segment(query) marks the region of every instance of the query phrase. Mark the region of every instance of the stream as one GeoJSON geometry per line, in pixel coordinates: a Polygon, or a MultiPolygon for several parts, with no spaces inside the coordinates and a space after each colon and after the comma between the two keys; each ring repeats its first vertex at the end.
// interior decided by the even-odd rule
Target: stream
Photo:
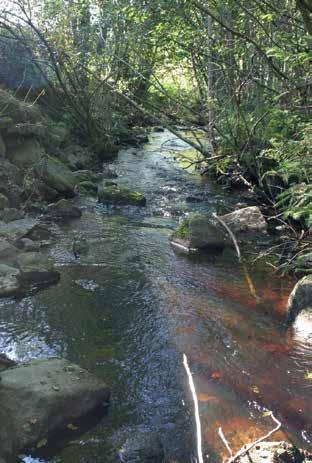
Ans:
{"type": "Polygon", "coordinates": [[[269,411],[282,423],[281,430],[272,437],[277,440],[291,440],[304,448],[309,448],[312,440],[312,374],[312,336],[300,325],[286,330],[281,321],[293,282],[290,278],[277,278],[269,268],[259,264],[252,267],[251,275],[258,297],[254,298],[244,271],[231,250],[220,254],[185,254],[173,248],[168,239],[181,217],[190,212],[225,213],[244,201],[239,193],[227,193],[219,186],[195,172],[183,169],[178,158],[190,148],[166,131],[162,133],[151,132],[149,143],[137,148],[123,149],[111,166],[119,175],[115,182],[143,193],[147,199],[147,208],[105,206],[93,198],[81,197],[73,201],[83,210],[83,218],[54,226],[55,239],[46,252],[53,257],[61,274],[61,283],[19,300],[0,299],[0,351],[19,361],[60,356],[78,364],[99,376],[112,388],[112,399],[107,415],[84,433],[61,445],[58,441],[44,455],[24,457],[24,462],[83,463],[116,462],[116,439],[120,430],[140,427],[155,430],[160,434],[168,462],[196,462],[196,447],[194,409],[187,376],[183,364],[183,353],[187,356],[197,392],[202,429],[204,461],[219,462],[229,455],[217,432],[220,426],[233,451],[264,435],[274,427],[269,411]],[[87,238],[90,248],[88,254],[76,259],[72,252],[72,242],[75,235],[87,238]]]}

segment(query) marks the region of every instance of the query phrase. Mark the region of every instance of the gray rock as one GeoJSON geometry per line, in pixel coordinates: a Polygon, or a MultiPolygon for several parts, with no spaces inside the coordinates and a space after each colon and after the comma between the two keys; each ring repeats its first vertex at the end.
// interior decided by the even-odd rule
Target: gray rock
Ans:
{"type": "Polygon", "coordinates": [[[0,210],[0,220],[6,223],[17,220],[23,219],[24,217],[23,213],[15,208],[5,208],[2,210],[0,210]]]}
{"type": "Polygon", "coordinates": [[[24,283],[28,283],[28,284],[45,282],[46,283],[57,283],[60,278],[59,272],[55,270],[53,262],[45,256],[40,253],[36,252],[30,252],[28,253],[24,253],[18,256],[16,260],[17,265],[21,273],[21,279],[24,283]]]}
{"type": "Polygon", "coordinates": [[[47,209],[50,216],[55,217],[53,218],[68,219],[80,218],[82,214],[81,210],[77,207],[75,206],[69,201],[65,199],[60,199],[57,203],[53,203],[49,205],[47,209]]]}
{"type": "Polygon", "coordinates": [[[159,436],[156,432],[148,428],[142,426],[138,426],[122,431],[117,439],[119,449],[118,454],[119,461],[123,463],[163,463],[165,458],[164,450],[159,436]]]}
{"type": "Polygon", "coordinates": [[[302,310],[312,306],[312,275],[309,275],[302,278],[295,286],[289,297],[287,307],[287,321],[291,322],[295,319],[300,312],[302,310]]]}
{"type": "Polygon", "coordinates": [[[29,449],[44,439],[48,441],[51,434],[66,427],[77,419],[82,417],[109,400],[110,391],[103,382],[79,367],[61,359],[51,359],[32,362],[28,364],[7,370],[1,373],[0,418],[0,455],[5,458],[12,458],[25,449],[29,449]]]}
{"type": "Polygon", "coordinates": [[[0,135],[0,158],[2,158],[6,156],[6,146],[2,137],[1,132],[0,135]]]}
{"type": "Polygon", "coordinates": [[[10,296],[15,295],[20,292],[21,288],[20,279],[20,272],[17,268],[11,267],[0,263],[0,297],[6,297],[10,296]]]}
{"type": "MultiPolygon", "coordinates": [[[[5,355],[7,354],[1,353],[0,354],[0,372],[4,370],[12,367],[17,365],[17,363],[13,360],[12,360],[5,355]]],[[[1,459],[0,462],[1,463],[1,459]]]]}
{"type": "Polygon", "coordinates": [[[3,209],[7,208],[9,205],[9,201],[8,199],[4,194],[0,193],[0,210],[3,209]]]}
{"type": "Polygon", "coordinates": [[[27,218],[23,219],[17,220],[4,224],[5,223],[0,224],[0,237],[7,238],[10,242],[14,243],[30,234],[35,232],[36,228],[40,226],[38,220],[27,218]]]}
{"type": "Polygon", "coordinates": [[[68,196],[74,196],[76,187],[77,181],[73,173],[65,164],[60,161],[56,159],[51,157],[47,157],[45,161],[44,165],[41,169],[37,169],[37,173],[42,179],[46,184],[51,189],[68,196]]]}
{"type": "Polygon", "coordinates": [[[223,248],[228,242],[228,238],[222,228],[214,219],[198,214],[191,214],[183,220],[183,221],[172,235],[171,238],[172,243],[187,249],[221,248],[223,248]]]}
{"type": "Polygon", "coordinates": [[[228,214],[219,217],[229,226],[229,227],[235,235],[237,239],[242,240],[247,233],[248,237],[252,237],[257,238],[257,233],[267,233],[267,223],[260,209],[256,206],[246,207],[247,208],[240,209],[228,214]]]}
{"type": "Polygon", "coordinates": [[[249,452],[241,457],[237,461],[240,463],[300,463],[311,461],[312,456],[309,452],[299,449],[293,445],[289,443],[285,442],[268,442],[264,441],[253,447],[249,452]]]}
{"type": "Polygon", "coordinates": [[[1,238],[0,239],[0,259],[12,258],[13,257],[18,253],[18,249],[5,239],[1,238]]]}
{"type": "Polygon", "coordinates": [[[23,238],[18,242],[18,246],[25,252],[37,252],[40,250],[41,246],[41,244],[32,240],[28,238],[23,238]]]}
{"type": "Polygon", "coordinates": [[[34,241],[48,240],[50,238],[51,234],[50,230],[44,225],[43,224],[39,224],[35,226],[27,235],[28,238],[34,241]]]}

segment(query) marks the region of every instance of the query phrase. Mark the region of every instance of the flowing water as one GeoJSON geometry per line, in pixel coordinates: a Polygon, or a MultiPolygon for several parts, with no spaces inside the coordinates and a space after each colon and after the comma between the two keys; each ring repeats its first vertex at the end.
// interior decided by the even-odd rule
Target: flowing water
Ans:
{"type": "MultiPolygon", "coordinates": [[[[111,165],[119,174],[117,182],[146,194],[149,206],[141,209],[130,207],[107,207],[90,198],[78,199],[77,203],[83,210],[83,218],[54,228],[55,239],[48,252],[58,264],[62,279],[58,285],[33,294],[20,300],[4,299],[0,301],[0,350],[21,361],[60,355],[86,368],[105,380],[112,390],[112,398],[108,414],[82,435],[72,437],[60,446],[52,446],[42,461],[71,463],[116,462],[116,437],[121,429],[132,428],[136,425],[157,431],[161,437],[168,460],[182,463],[196,461],[195,421],[187,376],[183,364],[183,353],[187,356],[197,392],[202,429],[204,461],[218,462],[228,455],[218,433],[219,426],[234,451],[266,433],[275,426],[267,412],[271,410],[282,423],[281,431],[275,435],[275,439],[290,439],[308,449],[312,435],[312,383],[309,377],[312,367],[312,338],[299,323],[296,329],[285,329],[280,321],[292,283],[285,279],[278,279],[266,268],[253,268],[251,276],[258,298],[250,290],[245,270],[239,266],[233,252],[216,255],[183,255],[171,246],[168,238],[182,215],[192,211],[211,213],[230,210],[243,199],[236,194],[229,195],[194,172],[187,172],[180,167],[176,157],[187,152],[187,147],[167,132],[151,134],[149,143],[140,148],[123,150],[111,165]],[[76,260],[72,253],[72,241],[75,234],[88,238],[90,252],[76,260]]],[[[37,461],[29,457],[24,462],[37,461]]]]}

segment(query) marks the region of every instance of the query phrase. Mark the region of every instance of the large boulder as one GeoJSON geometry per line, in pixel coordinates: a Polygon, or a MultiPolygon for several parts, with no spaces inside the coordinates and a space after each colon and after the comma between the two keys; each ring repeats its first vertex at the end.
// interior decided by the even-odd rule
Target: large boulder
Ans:
{"type": "Polygon", "coordinates": [[[119,205],[123,205],[146,206],[146,199],[143,194],[135,191],[132,191],[124,187],[119,186],[115,184],[107,184],[103,182],[98,188],[98,196],[100,201],[106,203],[111,203],[119,205]]]}
{"type": "Polygon", "coordinates": [[[76,420],[93,411],[102,407],[109,399],[110,392],[107,386],[100,380],[78,366],[61,359],[51,359],[31,362],[30,364],[6,370],[1,373],[0,392],[0,456],[8,459],[18,455],[17,454],[34,446],[49,444],[49,437],[54,433],[72,425],[76,420]]]}
{"type": "Polygon", "coordinates": [[[251,206],[240,209],[226,215],[220,216],[220,219],[224,221],[234,234],[239,241],[241,241],[248,237],[248,239],[253,238],[257,239],[259,233],[267,233],[267,223],[259,207],[255,206],[251,206]]]}
{"type": "Polygon", "coordinates": [[[20,292],[21,288],[20,277],[20,272],[17,268],[11,267],[0,263],[0,297],[6,297],[10,296],[15,295],[20,292]]]}
{"type": "Polygon", "coordinates": [[[81,210],[66,199],[62,198],[64,199],[62,199],[55,203],[50,204],[47,209],[50,216],[56,219],[69,219],[80,218],[82,214],[81,210]]]}
{"type": "Polygon", "coordinates": [[[300,311],[309,307],[312,307],[312,275],[309,275],[302,278],[295,286],[289,297],[287,307],[287,319],[290,323],[296,318],[300,311]]]}
{"type": "Polygon", "coordinates": [[[247,453],[237,459],[237,462],[242,463],[306,463],[311,462],[312,458],[312,454],[304,450],[299,449],[293,445],[289,443],[285,442],[269,442],[265,441],[256,445],[247,453]]]}
{"type": "Polygon", "coordinates": [[[17,265],[21,273],[21,279],[24,283],[28,284],[43,283],[57,283],[60,278],[59,272],[55,270],[53,262],[48,258],[42,254],[38,252],[27,252],[18,256],[16,260],[17,265]]]}
{"type": "Polygon", "coordinates": [[[77,181],[73,173],[65,164],[60,161],[56,159],[51,157],[47,157],[43,165],[36,169],[37,173],[42,179],[48,187],[64,195],[71,197],[75,195],[75,189],[77,181]]]}
{"type": "Polygon", "coordinates": [[[220,220],[214,217],[210,217],[199,214],[191,214],[187,217],[183,221],[172,235],[171,238],[172,243],[187,249],[223,248],[226,245],[234,245],[222,222],[233,232],[238,242],[243,242],[246,240],[252,240],[258,238],[260,233],[266,233],[267,229],[267,224],[265,219],[258,207],[247,207],[219,217],[220,220]]]}
{"type": "Polygon", "coordinates": [[[223,247],[228,243],[228,238],[221,226],[215,219],[199,214],[189,214],[183,221],[174,232],[171,237],[171,242],[176,245],[181,246],[187,249],[205,249],[203,248],[218,249],[223,247]]]}

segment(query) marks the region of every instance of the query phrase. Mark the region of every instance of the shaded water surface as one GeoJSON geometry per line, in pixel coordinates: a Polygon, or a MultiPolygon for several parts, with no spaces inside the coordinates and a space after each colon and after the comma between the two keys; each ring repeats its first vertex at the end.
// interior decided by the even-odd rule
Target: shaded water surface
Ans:
{"type": "Polygon", "coordinates": [[[197,391],[202,425],[205,460],[215,462],[227,455],[217,431],[220,426],[234,451],[275,427],[267,413],[271,409],[284,426],[275,438],[287,438],[307,447],[311,438],[312,386],[307,374],[312,368],[312,342],[302,326],[286,331],[279,322],[292,282],[275,278],[267,269],[254,269],[251,275],[258,297],[257,301],[250,291],[244,270],[239,267],[233,253],[211,256],[182,255],[171,247],[168,237],[181,216],[191,211],[226,212],[243,200],[237,195],[226,196],[224,192],[194,173],[183,171],[175,158],[187,148],[166,132],[151,135],[150,143],[139,149],[130,149],[120,152],[118,160],[112,164],[120,176],[116,181],[146,194],[149,205],[145,208],[109,208],[89,198],[77,201],[83,210],[83,218],[55,229],[55,242],[48,251],[57,263],[62,276],[58,285],[18,301],[5,299],[0,301],[0,350],[19,360],[62,356],[86,368],[105,380],[112,390],[112,402],[107,416],[83,436],[76,437],[61,449],[53,448],[54,457],[45,457],[44,461],[63,462],[115,462],[115,435],[118,430],[138,424],[155,429],[160,433],[168,458],[182,463],[194,461],[195,449],[193,408],[182,360],[183,352],[187,355],[197,391]],[[75,233],[88,239],[90,250],[87,256],[75,259],[71,251],[72,240],[75,233]]]}

